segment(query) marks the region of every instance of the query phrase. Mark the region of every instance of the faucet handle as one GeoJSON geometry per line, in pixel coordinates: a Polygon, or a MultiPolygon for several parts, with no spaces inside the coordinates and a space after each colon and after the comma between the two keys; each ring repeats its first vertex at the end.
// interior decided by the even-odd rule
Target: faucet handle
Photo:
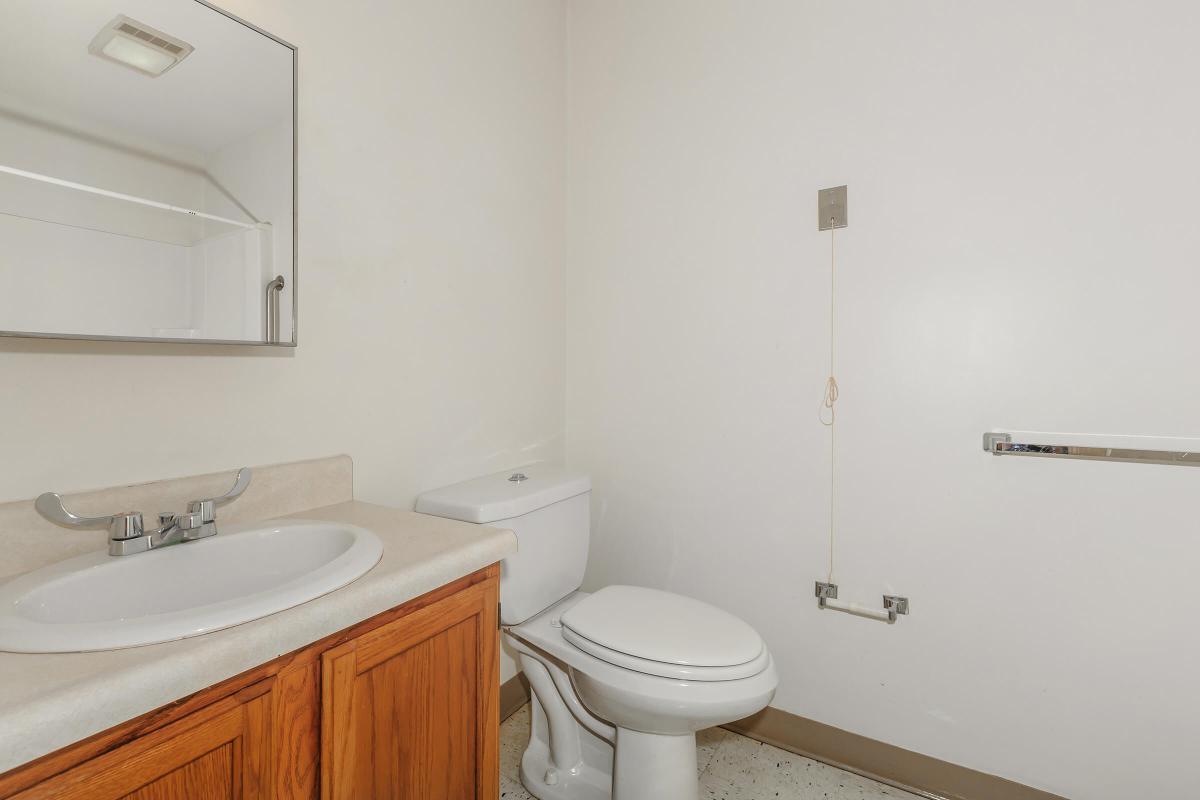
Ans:
{"type": "Polygon", "coordinates": [[[47,491],[35,500],[35,508],[45,518],[64,527],[79,528],[108,527],[111,539],[128,539],[143,535],[143,518],[141,512],[134,511],[98,517],[85,517],[73,514],[66,509],[61,495],[47,491]]]}
{"type": "Polygon", "coordinates": [[[229,502],[240,496],[249,485],[252,477],[252,470],[248,467],[244,467],[238,470],[234,486],[226,493],[216,497],[200,500],[191,501],[188,505],[188,512],[193,514],[197,513],[201,515],[203,523],[213,522],[215,518],[215,507],[229,502]]]}

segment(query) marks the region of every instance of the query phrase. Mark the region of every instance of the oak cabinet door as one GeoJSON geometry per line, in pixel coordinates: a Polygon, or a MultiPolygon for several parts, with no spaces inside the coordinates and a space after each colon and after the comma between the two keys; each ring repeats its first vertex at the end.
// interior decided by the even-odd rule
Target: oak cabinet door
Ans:
{"type": "Polygon", "coordinates": [[[271,800],[271,680],[265,680],[174,723],[59,774],[13,796],[13,800],[183,800],[271,800]]]}
{"type": "Polygon", "coordinates": [[[322,654],[321,784],[323,800],[366,798],[377,800],[494,800],[498,795],[498,581],[493,577],[432,603],[322,654]]]}

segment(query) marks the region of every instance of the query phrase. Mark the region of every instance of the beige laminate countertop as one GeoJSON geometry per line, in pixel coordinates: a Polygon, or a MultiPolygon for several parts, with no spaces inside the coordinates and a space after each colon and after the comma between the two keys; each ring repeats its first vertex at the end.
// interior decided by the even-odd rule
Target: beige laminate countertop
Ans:
{"type": "Polygon", "coordinates": [[[345,522],[373,530],[385,546],[379,563],[355,582],[324,596],[267,617],[197,637],[141,647],[90,653],[50,654],[0,653],[0,773],[196,692],[332,634],[496,562],[517,551],[515,535],[507,531],[354,501],[296,513],[285,518],[345,522]]]}

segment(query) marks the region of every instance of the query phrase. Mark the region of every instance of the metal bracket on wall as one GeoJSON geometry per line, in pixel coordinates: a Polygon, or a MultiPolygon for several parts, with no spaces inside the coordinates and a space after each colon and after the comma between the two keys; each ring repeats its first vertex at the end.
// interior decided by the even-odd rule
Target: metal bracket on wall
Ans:
{"type": "Polygon", "coordinates": [[[818,190],[818,230],[822,231],[848,227],[848,212],[847,185],[818,190]]]}

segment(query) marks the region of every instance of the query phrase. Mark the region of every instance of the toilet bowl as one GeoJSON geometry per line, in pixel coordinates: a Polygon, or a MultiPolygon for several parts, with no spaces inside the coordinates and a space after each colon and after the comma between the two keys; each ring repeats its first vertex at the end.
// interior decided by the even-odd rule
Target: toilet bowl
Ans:
{"type": "Polygon", "coordinates": [[[701,601],[657,589],[614,584],[590,593],[578,591],[585,567],[589,529],[590,482],[586,476],[555,465],[535,464],[422,494],[415,510],[514,530],[519,552],[503,562],[501,573],[501,618],[506,646],[515,651],[532,690],[531,737],[521,761],[521,783],[540,800],[698,800],[695,731],[753,715],[769,703],[779,682],[771,655],[757,632],[739,618],[701,601]]]}
{"type": "MultiPolygon", "coordinates": [[[[779,682],[773,662],[765,648],[747,664],[706,667],[643,660],[650,673],[629,667],[630,654],[611,649],[612,659],[576,646],[567,637],[571,609],[595,595],[578,592],[524,623],[505,630],[506,639],[522,656],[522,664],[536,660],[550,675],[549,684],[540,688],[530,680],[551,732],[565,730],[570,743],[558,745],[550,736],[534,757],[523,760],[522,782],[541,800],[575,799],[594,795],[571,792],[576,776],[590,782],[582,744],[577,744],[585,731],[602,739],[616,750],[610,780],[600,780],[600,797],[612,796],[618,800],[693,800],[697,795],[695,731],[743,718],[767,706],[779,682]],[[663,675],[675,668],[679,670],[676,678],[663,675]],[[721,678],[736,669],[741,677],[721,678]],[[549,773],[554,784],[545,783],[549,773]]],[[[653,603],[645,603],[646,619],[655,618],[667,625],[653,603]]],[[[637,587],[607,587],[603,592],[637,587]]]]}

